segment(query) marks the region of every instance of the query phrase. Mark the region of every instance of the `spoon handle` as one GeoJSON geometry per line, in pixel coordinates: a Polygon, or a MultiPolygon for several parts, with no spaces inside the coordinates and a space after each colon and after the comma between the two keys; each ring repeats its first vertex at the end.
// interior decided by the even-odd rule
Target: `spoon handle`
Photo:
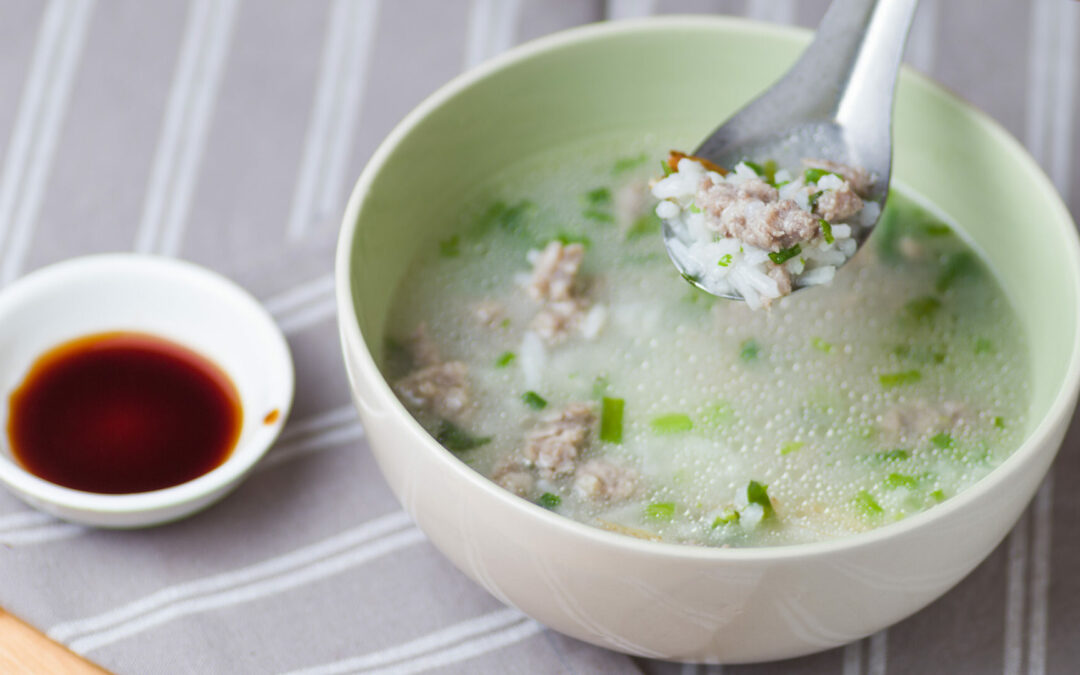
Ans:
{"type": "Polygon", "coordinates": [[[908,33],[918,0],[833,0],[818,29],[814,40],[791,69],[774,85],[731,118],[695,151],[696,155],[713,158],[722,157],[735,140],[745,146],[750,139],[763,140],[778,129],[794,128],[810,122],[836,122],[851,135],[845,140],[856,147],[882,149],[884,157],[859,157],[866,166],[887,166],[891,149],[890,137],[892,96],[908,33]]]}

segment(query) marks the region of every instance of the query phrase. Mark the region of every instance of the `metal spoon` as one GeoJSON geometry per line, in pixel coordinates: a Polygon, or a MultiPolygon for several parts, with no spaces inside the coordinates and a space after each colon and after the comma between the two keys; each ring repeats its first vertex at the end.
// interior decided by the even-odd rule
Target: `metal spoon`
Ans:
{"type": "MultiPolygon", "coordinates": [[[[692,154],[729,168],[742,159],[776,159],[780,166],[796,166],[803,157],[825,159],[863,168],[875,176],[870,198],[883,204],[888,193],[892,151],[891,120],[896,80],[910,25],[919,0],[833,0],[817,30],[814,40],[790,70],[779,81],[721,125],[692,154]]],[[[742,299],[736,294],[715,292],[692,274],[696,264],[680,258],[685,246],[671,246],[672,239],[689,244],[689,233],[674,231],[665,221],[663,235],[668,254],[683,276],[705,291],[732,299],[742,299]]],[[[872,228],[865,228],[857,242],[861,246],[872,228]]]]}

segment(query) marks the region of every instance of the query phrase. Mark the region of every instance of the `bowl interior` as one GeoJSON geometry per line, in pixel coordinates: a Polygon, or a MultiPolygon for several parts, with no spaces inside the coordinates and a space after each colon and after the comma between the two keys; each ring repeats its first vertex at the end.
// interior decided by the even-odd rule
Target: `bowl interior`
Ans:
{"type": "MultiPolygon", "coordinates": [[[[77,259],[42,269],[8,288],[0,299],[0,388],[6,395],[21,383],[34,360],[45,351],[63,342],[90,334],[117,331],[133,331],[153,334],[186,346],[211,360],[230,377],[240,396],[244,420],[236,447],[224,464],[196,481],[211,475],[232,463],[251,464],[259,458],[279,431],[291,405],[293,385],[292,363],[283,339],[272,320],[250,296],[222,277],[190,264],[158,258],[120,254],[77,259]],[[264,416],[274,408],[280,412],[273,424],[264,424],[264,416]]],[[[12,456],[6,432],[0,435],[0,463],[12,456]]],[[[8,406],[0,406],[0,429],[6,429],[8,406]]]]}
{"type": "MultiPolygon", "coordinates": [[[[354,199],[355,231],[345,230],[355,320],[376,362],[381,358],[383,330],[393,293],[419,247],[446,236],[455,219],[451,215],[473,185],[522,156],[603,134],[652,134],[670,138],[672,147],[689,147],[780,75],[807,44],[808,33],[735,20],[694,18],[642,22],[619,31],[589,27],[536,43],[437,94],[415,111],[388,139],[362,176],[354,199]],[[719,73],[710,81],[708,68],[719,73]]],[[[1044,175],[1019,144],[995,123],[922,77],[906,71],[901,78],[894,121],[894,178],[960,225],[998,273],[1022,320],[1030,343],[1033,379],[1030,424],[1034,429],[1069,388],[1076,355],[1079,264],[1073,221],[1044,175]]]]}

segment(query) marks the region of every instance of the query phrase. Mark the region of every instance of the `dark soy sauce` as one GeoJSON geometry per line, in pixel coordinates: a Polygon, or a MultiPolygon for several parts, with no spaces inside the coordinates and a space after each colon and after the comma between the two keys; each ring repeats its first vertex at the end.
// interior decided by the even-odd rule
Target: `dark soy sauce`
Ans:
{"type": "Polygon", "coordinates": [[[113,494],[146,492],[178,485],[211,471],[225,461],[237,442],[243,418],[238,391],[226,374],[206,358],[178,344],[147,334],[119,332],[91,335],[62,344],[39,357],[20,386],[10,396],[7,430],[15,459],[30,472],[50,482],[82,491],[113,494]]]}

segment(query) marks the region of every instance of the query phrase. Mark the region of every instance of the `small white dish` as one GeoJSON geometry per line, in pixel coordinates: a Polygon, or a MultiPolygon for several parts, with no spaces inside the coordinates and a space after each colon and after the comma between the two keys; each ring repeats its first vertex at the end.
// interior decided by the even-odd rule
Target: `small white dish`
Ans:
{"type": "Polygon", "coordinates": [[[185,517],[215,502],[239,484],[275,441],[289,413],[294,393],[294,368],[288,346],[278,326],[254,297],[228,279],[194,264],[167,258],[130,254],[108,254],[72,259],[36,271],[0,291],[0,475],[0,479],[20,500],[65,520],[98,527],[129,528],[159,524],[185,517]],[[22,382],[33,362],[49,349],[73,339],[94,333],[128,331],[152,334],[187,347],[208,358],[230,377],[240,395],[244,421],[235,448],[220,466],[188,482],[160,490],[129,494],[98,494],[59,486],[28,472],[14,460],[7,428],[10,393],[22,382]],[[274,420],[267,422],[264,416],[276,410],[274,420]]]}

